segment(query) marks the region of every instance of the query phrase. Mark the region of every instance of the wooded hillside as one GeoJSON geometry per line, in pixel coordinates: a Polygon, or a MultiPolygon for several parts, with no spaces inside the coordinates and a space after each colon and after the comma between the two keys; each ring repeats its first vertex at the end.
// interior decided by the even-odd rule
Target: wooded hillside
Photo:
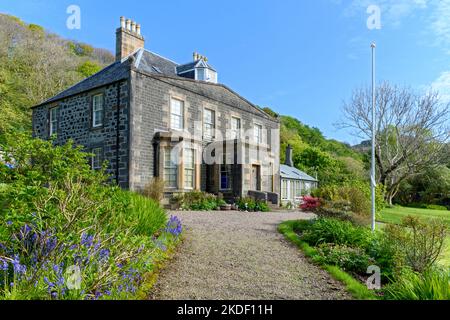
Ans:
{"type": "Polygon", "coordinates": [[[26,130],[31,129],[31,116],[30,107],[43,101],[88,76],[93,74],[114,61],[113,55],[108,50],[95,48],[89,45],[68,40],[48,32],[38,25],[25,23],[18,18],[0,13],[0,138],[5,131],[13,129],[26,130]]]}

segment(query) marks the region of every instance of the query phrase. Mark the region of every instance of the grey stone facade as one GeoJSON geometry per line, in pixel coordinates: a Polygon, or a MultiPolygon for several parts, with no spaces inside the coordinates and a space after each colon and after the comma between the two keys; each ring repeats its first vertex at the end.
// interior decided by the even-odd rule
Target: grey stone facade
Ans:
{"type": "MultiPolygon", "coordinates": [[[[141,189],[156,175],[162,176],[162,162],[159,168],[155,168],[155,153],[162,154],[161,149],[169,146],[173,146],[179,143],[178,135],[188,136],[190,140],[195,140],[195,126],[201,125],[203,110],[207,108],[215,111],[216,119],[216,130],[221,132],[224,138],[230,128],[231,117],[238,117],[241,121],[242,131],[253,132],[254,124],[261,124],[264,130],[263,143],[259,146],[260,152],[260,157],[249,155],[251,142],[239,139],[233,147],[241,150],[243,164],[236,168],[237,174],[231,174],[230,185],[234,190],[221,190],[219,186],[220,165],[215,165],[207,171],[207,165],[201,164],[198,168],[198,189],[215,193],[232,193],[236,196],[246,196],[251,187],[251,170],[253,165],[261,166],[261,191],[279,193],[279,121],[263,115],[253,107],[246,104],[241,108],[234,107],[221,101],[221,90],[229,90],[221,87],[216,96],[206,96],[194,91],[193,86],[197,85],[194,80],[182,80],[146,74],[137,70],[131,72],[131,96],[132,105],[130,117],[131,124],[130,155],[130,189],[141,189]],[[174,132],[170,128],[170,98],[176,98],[184,101],[185,109],[185,130],[181,132],[174,132]],[[166,140],[158,138],[158,133],[165,133],[166,140]],[[266,130],[272,130],[273,136],[266,137],[266,130]],[[262,151],[266,151],[264,159],[261,155],[262,151]],[[270,148],[266,142],[270,139],[270,148]],[[269,170],[272,165],[273,175],[269,170]]],[[[197,141],[192,141],[200,157],[205,147],[211,142],[197,141]]],[[[180,181],[178,187],[171,193],[186,192],[180,181]]],[[[217,86],[212,83],[207,86],[217,86]]],[[[251,136],[248,141],[253,141],[251,136]]]]}

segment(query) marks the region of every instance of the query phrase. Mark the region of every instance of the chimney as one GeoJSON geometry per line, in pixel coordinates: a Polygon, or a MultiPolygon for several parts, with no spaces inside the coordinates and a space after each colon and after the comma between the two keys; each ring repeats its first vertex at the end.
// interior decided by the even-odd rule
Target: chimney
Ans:
{"type": "Polygon", "coordinates": [[[285,165],[292,167],[293,167],[292,152],[293,149],[292,149],[291,145],[288,145],[286,149],[285,165]]]}
{"type": "Polygon", "coordinates": [[[141,34],[141,26],[134,21],[130,19],[125,19],[125,17],[120,17],[120,27],[116,31],[116,61],[119,61],[135,51],[140,48],[144,48],[144,38],[141,34]]]}

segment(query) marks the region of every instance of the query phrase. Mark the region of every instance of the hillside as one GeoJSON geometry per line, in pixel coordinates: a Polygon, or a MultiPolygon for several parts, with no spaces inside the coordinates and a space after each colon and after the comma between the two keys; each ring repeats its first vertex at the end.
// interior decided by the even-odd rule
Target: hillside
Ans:
{"type": "Polygon", "coordinates": [[[18,18],[0,13],[0,111],[0,135],[6,131],[12,129],[27,130],[31,128],[31,120],[30,107],[52,96],[73,84],[94,73],[114,61],[113,55],[107,50],[95,48],[89,45],[68,40],[48,32],[38,25],[25,23],[18,18]]]}
{"type": "Polygon", "coordinates": [[[313,176],[317,176],[322,185],[330,184],[354,180],[368,180],[368,171],[364,160],[366,155],[353,149],[350,145],[331,139],[326,139],[318,128],[314,128],[304,124],[297,119],[289,116],[281,116],[266,106],[263,110],[275,117],[279,117],[281,121],[281,131],[280,135],[281,143],[281,162],[285,162],[285,157],[284,150],[289,143],[293,148],[293,161],[295,166],[313,176]]]}

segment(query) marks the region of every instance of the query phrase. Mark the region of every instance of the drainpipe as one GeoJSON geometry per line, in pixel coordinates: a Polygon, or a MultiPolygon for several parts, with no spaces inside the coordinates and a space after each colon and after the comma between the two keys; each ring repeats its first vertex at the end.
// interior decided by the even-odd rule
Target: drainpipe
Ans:
{"type": "Polygon", "coordinates": [[[116,182],[119,186],[119,161],[120,157],[119,153],[120,149],[120,131],[119,127],[120,127],[119,123],[120,119],[120,82],[121,81],[117,82],[117,87],[116,112],[117,112],[116,117],[116,182]]]}

